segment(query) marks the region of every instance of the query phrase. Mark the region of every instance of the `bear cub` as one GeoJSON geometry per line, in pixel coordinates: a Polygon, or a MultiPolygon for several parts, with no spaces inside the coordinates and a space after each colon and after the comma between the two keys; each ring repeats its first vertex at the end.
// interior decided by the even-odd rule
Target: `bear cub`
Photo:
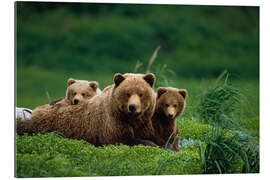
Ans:
{"type": "Polygon", "coordinates": [[[96,95],[101,93],[101,90],[98,88],[99,86],[98,82],[94,81],[78,80],[74,80],[76,79],[69,78],[68,83],[68,85],[66,93],[66,99],[69,99],[74,105],[79,104],[90,98],[91,98],[96,95]]]}
{"type": "Polygon", "coordinates": [[[57,106],[57,108],[64,109],[68,107],[70,105],[82,104],[96,95],[101,93],[101,90],[97,87],[99,86],[98,82],[95,81],[77,80],[70,78],[69,78],[67,82],[66,98],[60,98],[54,101],[49,104],[42,105],[35,108],[32,113],[32,117],[40,116],[41,117],[47,117],[47,114],[51,112],[53,107],[57,106]]]}
{"type": "MultiPolygon", "coordinates": [[[[100,91],[98,82],[94,81],[78,80],[72,79],[74,78],[69,78],[67,82],[66,99],[73,105],[80,104],[84,102],[85,102],[85,100],[92,98],[92,97],[101,93],[101,89],[100,91]]],[[[65,98],[60,98],[50,103],[50,105],[54,105],[60,101],[64,99],[65,98]]]]}
{"type": "Polygon", "coordinates": [[[170,138],[169,144],[171,145],[173,150],[178,151],[180,150],[179,143],[179,139],[180,133],[177,125],[176,118],[181,115],[185,107],[187,92],[188,91],[184,89],[180,89],[169,87],[160,87],[157,89],[156,98],[156,105],[155,112],[152,118],[153,125],[155,130],[155,135],[159,137],[162,140],[157,144],[161,146],[164,146],[169,139],[170,138]]]}

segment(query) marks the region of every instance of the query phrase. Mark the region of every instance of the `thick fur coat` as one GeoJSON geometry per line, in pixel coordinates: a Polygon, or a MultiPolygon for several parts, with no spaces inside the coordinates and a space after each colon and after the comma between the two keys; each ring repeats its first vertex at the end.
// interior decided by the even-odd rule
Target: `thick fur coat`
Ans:
{"type": "Polygon", "coordinates": [[[156,143],[160,146],[163,146],[163,148],[169,139],[169,141],[168,145],[173,147],[168,147],[178,152],[180,148],[179,145],[180,133],[179,129],[177,125],[176,118],[181,115],[185,107],[187,92],[185,89],[179,89],[168,87],[161,87],[157,89],[156,100],[156,107],[154,115],[152,118],[152,120],[155,131],[156,136],[159,137],[159,141],[156,143]]]}
{"type": "Polygon", "coordinates": [[[48,111],[38,116],[33,115],[32,119],[26,122],[18,122],[17,127],[17,134],[30,133],[43,133],[51,131],[56,131],[64,135],[65,137],[75,139],[83,139],[97,146],[102,145],[124,143],[122,144],[133,145],[138,144],[155,145],[152,141],[156,141],[153,132],[154,132],[151,119],[154,113],[156,100],[153,88],[155,80],[155,76],[152,74],[124,74],[124,75],[117,73],[114,77],[114,84],[106,88],[99,94],[84,103],[76,105],[69,105],[66,101],[57,103],[48,111]]]}

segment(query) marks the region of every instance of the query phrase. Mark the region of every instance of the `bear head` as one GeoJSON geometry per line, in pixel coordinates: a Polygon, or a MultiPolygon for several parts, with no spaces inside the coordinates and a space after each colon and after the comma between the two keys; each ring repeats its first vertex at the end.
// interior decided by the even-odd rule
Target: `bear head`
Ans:
{"type": "Polygon", "coordinates": [[[187,94],[187,90],[183,89],[179,89],[170,87],[160,87],[157,89],[156,100],[156,112],[166,117],[165,119],[170,120],[172,120],[179,116],[183,111],[185,107],[185,102],[187,94]]]}
{"type": "Polygon", "coordinates": [[[147,74],[137,74],[127,73],[123,75],[119,73],[117,73],[114,77],[114,86],[113,95],[114,103],[117,107],[118,111],[125,115],[126,115],[132,119],[132,117],[138,117],[142,115],[147,111],[149,112],[153,111],[154,113],[155,99],[154,91],[153,89],[155,81],[155,75],[151,73],[147,74]]]}
{"type": "Polygon", "coordinates": [[[78,80],[74,80],[76,79],[69,78],[67,82],[68,87],[67,88],[66,94],[66,98],[70,100],[74,105],[83,103],[86,100],[91,98],[96,95],[99,89],[98,86],[99,86],[98,82],[94,81],[78,80]]]}

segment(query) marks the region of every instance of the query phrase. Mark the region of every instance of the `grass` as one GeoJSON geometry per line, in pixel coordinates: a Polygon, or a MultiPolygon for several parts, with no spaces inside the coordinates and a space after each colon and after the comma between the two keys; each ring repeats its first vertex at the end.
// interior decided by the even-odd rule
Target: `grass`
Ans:
{"type": "Polygon", "coordinates": [[[201,95],[200,101],[198,105],[199,120],[206,124],[211,124],[214,126],[211,131],[209,131],[207,136],[204,136],[204,142],[199,141],[201,162],[202,161],[204,173],[210,174],[215,173],[233,173],[237,172],[237,168],[241,172],[259,172],[259,151],[254,147],[258,146],[258,141],[255,142],[253,137],[240,131],[234,131],[241,128],[241,121],[237,120],[240,117],[234,116],[234,113],[239,111],[243,106],[245,98],[237,88],[227,82],[229,75],[225,70],[218,78],[214,86],[207,89],[205,93],[201,95]],[[233,136],[226,136],[224,132],[226,132],[230,129],[233,136]],[[225,79],[223,83],[218,82],[222,80],[225,75],[225,79]],[[253,166],[252,169],[249,167],[253,166]]]}
{"type": "Polygon", "coordinates": [[[84,141],[65,139],[52,133],[43,135],[39,134],[34,136],[16,136],[17,146],[16,157],[17,165],[16,167],[17,177],[38,177],[79,176],[113,176],[134,175],[189,174],[198,174],[202,172],[199,161],[199,155],[194,151],[186,150],[184,149],[180,152],[175,152],[152,147],[138,146],[131,147],[123,145],[115,146],[113,145],[101,147],[96,147],[84,141]]]}
{"type": "MultiPolygon", "coordinates": [[[[130,147],[123,145],[112,145],[101,147],[96,147],[82,140],[73,140],[64,138],[55,133],[43,134],[39,134],[32,136],[25,135],[23,136],[16,136],[16,167],[17,177],[52,177],[65,176],[69,177],[82,176],[108,176],[141,175],[162,175],[185,174],[201,174],[205,172],[204,168],[204,164],[200,156],[200,149],[198,142],[204,142],[206,135],[210,141],[215,141],[215,136],[209,136],[209,132],[213,130],[213,126],[202,124],[194,121],[179,119],[181,134],[181,142],[182,148],[180,152],[176,152],[153,147],[137,146],[130,147]],[[185,143],[187,140],[196,142],[197,143],[185,143]]],[[[258,161],[256,161],[258,154],[251,145],[247,151],[254,160],[250,162],[253,172],[258,172],[258,161]]],[[[226,172],[235,173],[239,173],[243,171],[243,165],[241,161],[234,161],[234,166],[226,168],[226,172]]],[[[227,142],[231,140],[234,136],[231,132],[226,132],[222,139],[227,142]]],[[[210,173],[218,173],[218,171],[214,171],[210,173]]]]}
{"type": "Polygon", "coordinates": [[[77,79],[94,80],[98,81],[101,89],[102,89],[108,85],[112,84],[113,80],[113,74],[104,72],[100,73],[79,73],[75,72],[75,73],[62,70],[53,71],[44,69],[36,66],[32,67],[26,68],[17,68],[16,84],[17,88],[16,95],[17,95],[16,100],[16,107],[27,107],[32,109],[40,105],[46,104],[50,102],[47,96],[47,92],[52,100],[61,97],[65,97],[65,94],[67,86],[67,80],[71,77],[77,79]]]}
{"type": "MultiPolygon", "coordinates": [[[[16,106],[21,107],[27,107],[31,109],[44,104],[48,103],[48,99],[46,93],[47,91],[52,99],[56,99],[65,96],[66,89],[67,85],[67,79],[71,77],[79,79],[94,80],[98,81],[101,89],[113,83],[113,73],[107,72],[94,73],[88,72],[72,72],[61,70],[49,70],[35,66],[31,66],[27,68],[17,68],[16,96],[16,106]]],[[[194,114],[194,108],[198,103],[201,92],[205,90],[215,82],[215,79],[207,79],[185,78],[178,78],[172,75],[169,81],[168,85],[174,87],[187,89],[188,93],[187,101],[188,105],[183,115],[185,117],[191,118],[194,114]]],[[[235,85],[248,100],[247,101],[245,106],[241,107],[242,115],[246,119],[253,117],[258,117],[259,111],[259,86],[258,81],[254,80],[235,79],[233,82],[235,85]]],[[[157,75],[157,83],[163,80],[157,75]]]]}
{"type": "MultiPolygon", "coordinates": [[[[204,166],[204,162],[201,160],[199,142],[204,142],[207,135],[209,141],[215,141],[216,136],[209,136],[209,132],[212,132],[213,126],[202,124],[194,121],[179,119],[181,134],[181,142],[182,148],[180,152],[176,152],[153,147],[139,146],[130,147],[125,145],[112,145],[101,147],[96,147],[82,140],[74,140],[64,138],[55,133],[43,134],[39,134],[32,136],[25,135],[23,136],[16,136],[16,167],[17,177],[55,177],[98,176],[114,176],[137,175],[163,175],[186,174],[201,174],[205,172],[204,166]],[[193,144],[189,142],[194,142],[193,144]]],[[[251,158],[250,168],[254,172],[258,172],[258,161],[256,161],[258,155],[256,147],[251,144],[247,152],[251,158]]],[[[226,172],[233,173],[239,173],[243,172],[243,164],[237,155],[232,167],[226,167],[226,172]]],[[[226,142],[234,143],[237,141],[231,141],[234,136],[232,132],[226,132],[222,140],[226,142]]],[[[209,173],[217,173],[220,171],[206,171],[209,173]]]]}
{"type": "Polygon", "coordinates": [[[239,107],[244,106],[244,97],[237,88],[236,88],[228,82],[227,83],[229,74],[225,71],[224,71],[218,79],[214,86],[206,90],[201,97],[198,107],[199,118],[201,122],[208,124],[217,124],[222,127],[231,128],[235,126],[240,126],[236,124],[238,122],[233,116],[239,107]],[[226,76],[224,82],[218,82],[223,78],[224,74],[226,76]]]}

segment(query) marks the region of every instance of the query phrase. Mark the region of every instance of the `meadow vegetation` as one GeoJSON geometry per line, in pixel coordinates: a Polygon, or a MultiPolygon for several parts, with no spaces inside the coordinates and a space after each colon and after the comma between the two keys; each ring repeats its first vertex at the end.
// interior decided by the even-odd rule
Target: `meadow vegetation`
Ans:
{"type": "Polygon", "coordinates": [[[180,153],[154,147],[115,145],[96,147],[82,140],[73,140],[64,138],[56,132],[47,134],[16,136],[16,177],[23,177],[102,176],[139,175],[148,175],[234,173],[258,173],[260,164],[259,147],[259,139],[260,135],[259,126],[259,24],[258,7],[192,6],[98,4],[50,3],[33,3],[17,2],[16,63],[16,106],[29,108],[33,109],[65,95],[68,78],[92,80],[98,81],[101,89],[113,83],[113,73],[135,72],[140,73],[153,72],[157,78],[155,88],[162,86],[169,86],[187,89],[188,93],[186,110],[177,120],[181,135],[180,144],[182,148],[180,153]]]}

